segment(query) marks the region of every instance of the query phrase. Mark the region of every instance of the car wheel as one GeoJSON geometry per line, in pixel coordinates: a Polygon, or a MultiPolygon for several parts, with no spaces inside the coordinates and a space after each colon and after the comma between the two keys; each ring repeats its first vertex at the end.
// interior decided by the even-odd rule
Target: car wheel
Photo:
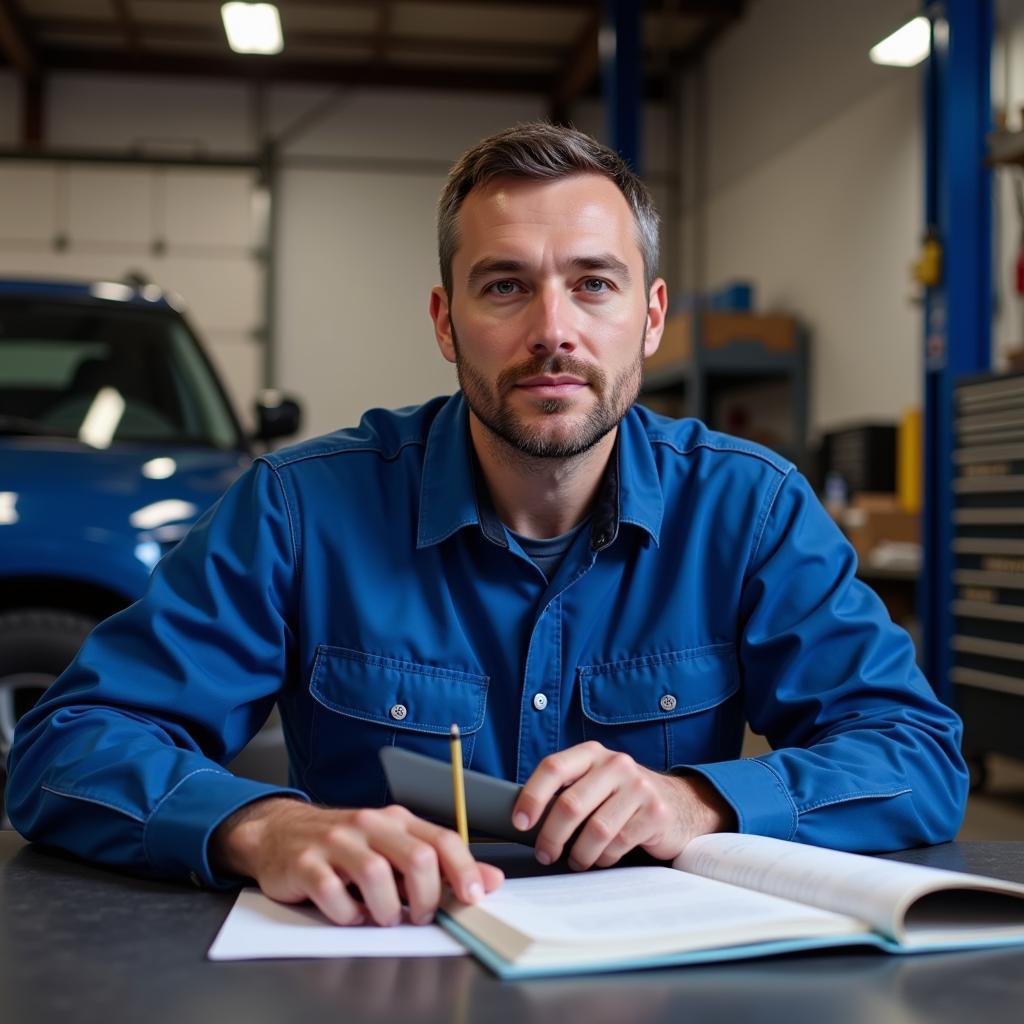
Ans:
{"type": "Polygon", "coordinates": [[[36,702],[45,690],[73,659],[83,641],[97,622],[94,618],[75,612],[41,609],[32,609],[0,613],[0,756],[5,756],[11,744],[15,724],[36,702]]]}

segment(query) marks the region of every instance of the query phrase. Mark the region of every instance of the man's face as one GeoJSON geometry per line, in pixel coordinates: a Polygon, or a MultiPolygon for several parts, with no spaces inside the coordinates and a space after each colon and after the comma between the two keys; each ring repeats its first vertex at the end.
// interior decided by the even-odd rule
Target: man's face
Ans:
{"type": "Polygon", "coordinates": [[[583,174],[551,182],[500,179],[468,194],[460,210],[458,246],[452,264],[452,300],[438,287],[431,296],[431,313],[442,352],[455,366],[470,410],[481,424],[520,452],[536,457],[569,457],[587,451],[618,424],[638,394],[644,357],[656,349],[663,326],[665,298],[664,282],[644,288],[643,262],[630,207],[613,182],[599,175],[583,174]]]}

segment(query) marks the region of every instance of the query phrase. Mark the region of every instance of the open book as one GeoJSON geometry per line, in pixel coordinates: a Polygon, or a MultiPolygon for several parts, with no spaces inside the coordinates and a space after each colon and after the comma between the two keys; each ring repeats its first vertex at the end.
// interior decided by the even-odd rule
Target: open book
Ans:
{"type": "Polygon", "coordinates": [[[448,901],[439,921],[502,978],[603,971],[754,957],[783,952],[846,945],[872,945],[892,954],[1024,943],[1024,885],[834,851],[758,836],[719,833],[694,839],[670,867],[627,867],[576,874],[510,879],[475,906],[448,901]]]}

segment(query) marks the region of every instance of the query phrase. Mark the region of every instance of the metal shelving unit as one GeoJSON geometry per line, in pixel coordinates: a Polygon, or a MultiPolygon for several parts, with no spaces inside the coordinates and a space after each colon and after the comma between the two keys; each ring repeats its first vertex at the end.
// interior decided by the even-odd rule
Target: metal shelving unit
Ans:
{"type": "Polygon", "coordinates": [[[956,703],[965,721],[964,750],[972,764],[977,784],[985,781],[984,755],[994,752],[1024,759],[1024,630],[1024,376],[1023,372],[1010,375],[987,375],[961,381],[954,390],[955,446],[953,572],[954,593],[951,679],[956,703]]]}
{"type": "Polygon", "coordinates": [[[695,310],[673,314],[668,321],[662,347],[647,363],[640,402],[673,414],[696,416],[713,429],[729,429],[717,420],[715,405],[738,387],[746,388],[781,382],[787,384],[786,435],[782,443],[770,445],[799,466],[805,465],[808,409],[808,340],[800,326],[792,317],[709,310],[695,310]]]}

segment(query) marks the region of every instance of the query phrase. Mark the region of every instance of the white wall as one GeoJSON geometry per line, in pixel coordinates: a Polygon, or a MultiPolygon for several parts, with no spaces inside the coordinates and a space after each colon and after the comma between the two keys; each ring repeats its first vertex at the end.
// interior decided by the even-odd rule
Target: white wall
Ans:
{"type": "MultiPolygon", "coordinates": [[[[707,133],[703,147],[695,127],[696,76],[687,76],[684,164],[686,206],[681,243],[685,257],[680,283],[687,289],[714,287],[739,276],[755,281],[760,308],[791,311],[810,325],[812,341],[812,430],[818,431],[863,418],[897,418],[907,406],[921,402],[921,321],[907,267],[918,255],[923,216],[922,71],[879,68],[867,61],[868,47],[920,10],[916,0],[753,0],[744,19],[726,33],[710,52],[706,69],[707,133]]],[[[1008,349],[1024,346],[1024,302],[1013,293],[1013,271],[1021,238],[1008,169],[996,171],[994,215],[997,304],[993,328],[993,364],[1003,366],[1008,349]]],[[[1008,108],[1010,128],[1024,128],[1024,0],[996,0],[997,37],[993,55],[993,102],[1008,108]]]]}
{"type": "Polygon", "coordinates": [[[695,125],[696,78],[687,76],[686,175],[690,204],[684,224],[684,287],[713,287],[739,277],[754,281],[759,309],[794,313],[809,326],[811,341],[811,431],[816,432],[856,420],[898,417],[905,408],[920,401],[920,326],[907,267],[917,252],[922,214],[920,72],[878,68],[868,62],[867,49],[915,11],[915,5],[883,0],[755,0],[744,20],[727,32],[709,54],[706,73],[707,128],[705,153],[695,125]],[[705,160],[706,198],[699,202],[700,161],[705,160]],[[703,218],[704,244],[699,249],[698,218],[703,218]]]}
{"type": "Polygon", "coordinates": [[[819,428],[872,418],[893,418],[921,399],[919,307],[913,304],[908,266],[916,252],[921,221],[921,166],[916,79],[909,77],[878,90],[768,160],[754,172],[715,192],[709,204],[708,275],[711,282],[748,277],[756,282],[758,302],[763,311],[792,311],[808,326],[811,340],[811,423],[819,428]]]}

